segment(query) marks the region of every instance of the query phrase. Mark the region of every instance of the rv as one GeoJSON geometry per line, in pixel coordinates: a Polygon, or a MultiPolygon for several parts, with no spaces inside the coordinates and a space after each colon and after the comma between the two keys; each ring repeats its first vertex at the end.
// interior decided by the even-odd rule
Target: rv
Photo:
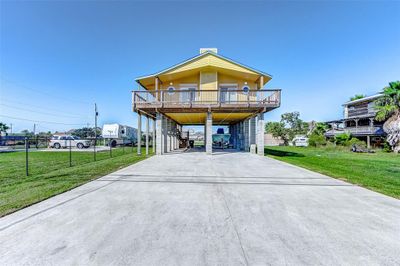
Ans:
{"type": "Polygon", "coordinates": [[[124,125],[116,124],[104,124],[103,127],[102,131],[102,135],[105,141],[105,145],[110,145],[114,147],[118,145],[128,145],[135,144],[137,141],[137,131],[135,128],[124,125]]]}

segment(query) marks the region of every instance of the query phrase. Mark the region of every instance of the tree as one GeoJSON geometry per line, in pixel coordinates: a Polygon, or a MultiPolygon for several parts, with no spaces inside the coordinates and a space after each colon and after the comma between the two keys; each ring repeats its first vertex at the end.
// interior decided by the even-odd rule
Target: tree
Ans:
{"type": "Polygon", "coordinates": [[[379,98],[375,101],[376,116],[375,119],[379,121],[385,121],[383,126],[383,130],[387,133],[387,140],[388,144],[392,147],[393,151],[400,152],[400,81],[396,81],[394,82],[390,82],[388,86],[383,89],[383,96],[379,98]]]}
{"type": "Polygon", "coordinates": [[[27,137],[32,137],[33,136],[33,132],[28,131],[30,130],[24,129],[26,130],[22,130],[21,133],[22,134],[26,136],[27,137]]]}
{"type": "MultiPolygon", "coordinates": [[[[84,128],[77,129],[73,130],[71,134],[78,137],[83,138],[95,137],[95,128],[84,127],[84,128]]],[[[101,133],[101,129],[99,128],[97,128],[97,135],[98,137],[101,133]]]]}
{"type": "Polygon", "coordinates": [[[288,145],[289,141],[293,139],[297,135],[303,135],[307,134],[309,128],[308,124],[300,119],[300,112],[292,112],[290,113],[285,113],[281,115],[281,122],[268,122],[266,125],[266,132],[272,134],[272,136],[276,138],[280,138],[284,141],[285,145],[288,145]]]}
{"type": "Polygon", "coordinates": [[[352,97],[350,97],[350,101],[352,101],[364,98],[367,96],[362,94],[361,94],[357,94],[352,97]]]}
{"type": "Polygon", "coordinates": [[[0,137],[2,132],[3,134],[3,132],[6,133],[6,131],[10,128],[4,123],[0,122],[0,137]]]}
{"type": "Polygon", "coordinates": [[[272,134],[273,137],[276,138],[281,138],[284,142],[285,145],[288,145],[289,141],[288,131],[285,127],[285,124],[281,122],[267,122],[265,126],[265,128],[266,132],[272,134]]]}

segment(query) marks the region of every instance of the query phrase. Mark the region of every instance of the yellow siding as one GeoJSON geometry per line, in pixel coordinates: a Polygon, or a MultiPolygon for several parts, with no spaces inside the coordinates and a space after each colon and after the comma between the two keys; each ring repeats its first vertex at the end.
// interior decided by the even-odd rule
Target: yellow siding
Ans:
{"type": "Polygon", "coordinates": [[[211,54],[210,54],[203,57],[201,57],[195,60],[176,68],[169,71],[165,73],[163,73],[163,75],[176,73],[204,67],[211,66],[223,68],[232,70],[244,73],[252,74],[256,74],[257,75],[258,74],[245,68],[230,62],[226,61],[211,54]]]}
{"type": "Polygon", "coordinates": [[[199,99],[200,100],[204,103],[212,103],[217,101],[217,95],[218,95],[217,91],[216,91],[218,87],[216,86],[218,85],[217,78],[217,72],[215,71],[203,71],[201,72],[200,73],[200,90],[208,90],[211,92],[200,92],[199,99]]]}

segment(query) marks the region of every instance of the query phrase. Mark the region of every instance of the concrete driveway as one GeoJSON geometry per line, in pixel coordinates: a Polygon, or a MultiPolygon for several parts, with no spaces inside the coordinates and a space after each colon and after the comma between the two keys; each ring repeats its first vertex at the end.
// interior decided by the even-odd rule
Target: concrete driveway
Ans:
{"type": "Polygon", "coordinates": [[[244,153],[217,153],[210,157],[202,153],[189,153],[156,156],[65,193],[0,219],[0,256],[2,265],[17,264],[58,265],[270,265],[400,265],[400,201],[309,171],[270,159],[244,153]]]}

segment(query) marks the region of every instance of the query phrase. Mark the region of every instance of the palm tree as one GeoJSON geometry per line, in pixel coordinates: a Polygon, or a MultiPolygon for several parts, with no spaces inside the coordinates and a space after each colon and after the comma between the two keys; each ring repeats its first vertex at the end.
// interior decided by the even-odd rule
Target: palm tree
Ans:
{"type": "Polygon", "coordinates": [[[377,112],[375,117],[377,121],[385,121],[383,127],[384,131],[388,134],[387,141],[392,148],[396,152],[400,152],[400,81],[396,81],[394,82],[390,82],[388,87],[385,87],[383,91],[383,96],[375,101],[375,108],[377,112]]]}

